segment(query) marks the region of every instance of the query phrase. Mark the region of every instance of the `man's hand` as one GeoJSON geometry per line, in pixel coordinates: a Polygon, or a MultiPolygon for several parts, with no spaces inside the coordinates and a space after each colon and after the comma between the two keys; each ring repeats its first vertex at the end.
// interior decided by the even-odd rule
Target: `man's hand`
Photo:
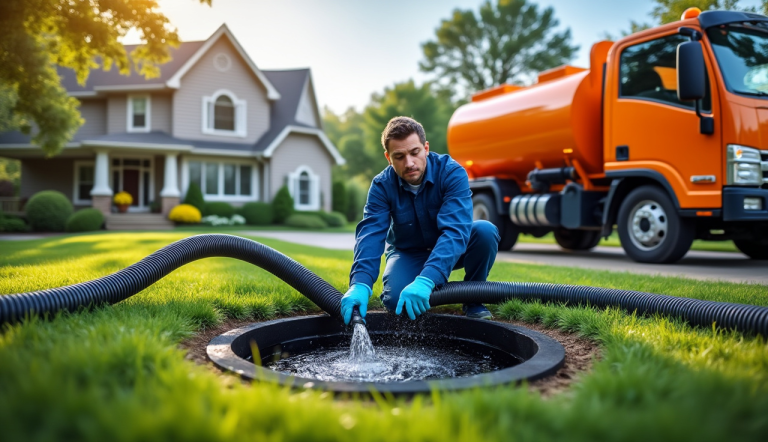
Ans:
{"type": "Polygon", "coordinates": [[[431,293],[435,286],[434,282],[428,278],[421,276],[417,276],[414,281],[402,290],[395,312],[398,315],[402,313],[403,307],[405,305],[407,313],[410,319],[413,320],[418,316],[430,309],[429,300],[431,293]]]}
{"type": "Polygon", "coordinates": [[[350,321],[354,306],[359,306],[360,315],[364,318],[367,312],[367,307],[369,299],[372,293],[372,289],[365,284],[357,283],[350,287],[341,300],[341,312],[345,325],[348,325],[350,321]]]}

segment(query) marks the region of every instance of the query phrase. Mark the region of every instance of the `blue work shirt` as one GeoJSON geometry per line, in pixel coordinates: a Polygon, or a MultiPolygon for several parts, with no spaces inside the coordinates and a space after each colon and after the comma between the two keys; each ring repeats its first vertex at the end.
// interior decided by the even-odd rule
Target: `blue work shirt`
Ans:
{"type": "Polygon", "coordinates": [[[389,166],[374,178],[368,193],[363,219],[356,226],[356,241],[350,277],[350,286],[355,283],[363,283],[371,287],[379,277],[380,259],[385,247],[385,240],[393,248],[403,251],[432,251],[419,276],[429,277],[438,287],[446,282],[454,266],[467,247],[472,224],[472,202],[467,173],[451,156],[430,152],[427,157],[426,167],[422,183],[416,194],[409,190],[407,183],[389,166]]]}

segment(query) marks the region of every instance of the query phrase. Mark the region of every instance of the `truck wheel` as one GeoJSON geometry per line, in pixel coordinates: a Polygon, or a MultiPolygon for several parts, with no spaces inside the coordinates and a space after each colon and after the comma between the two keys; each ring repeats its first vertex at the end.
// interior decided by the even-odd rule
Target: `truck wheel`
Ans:
{"type": "Polygon", "coordinates": [[[619,237],[623,248],[629,257],[637,262],[656,263],[670,263],[678,261],[687,253],[693,241],[695,233],[695,226],[693,221],[680,217],[672,201],[665,191],[658,187],[651,185],[646,185],[635,189],[629,193],[620,206],[617,223],[619,237]]]}
{"type": "Polygon", "coordinates": [[[755,260],[768,260],[768,238],[764,238],[760,240],[734,240],[735,246],[744,254],[755,260]]]}
{"type": "Polygon", "coordinates": [[[593,230],[576,230],[561,228],[554,229],[554,237],[559,246],[567,250],[589,250],[597,246],[600,240],[600,232],[593,230]]]}
{"type": "Polygon", "coordinates": [[[502,251],[510,250],[515,244],[519,235],[519,231],[515,225],[506,217],[502,216],[497,212],[495,203],[490,195],[482,193],[473,196],[473,220],[486,220],[491,222],[498,228],[501,239],[499,243],[498,249],[502,251]]]}

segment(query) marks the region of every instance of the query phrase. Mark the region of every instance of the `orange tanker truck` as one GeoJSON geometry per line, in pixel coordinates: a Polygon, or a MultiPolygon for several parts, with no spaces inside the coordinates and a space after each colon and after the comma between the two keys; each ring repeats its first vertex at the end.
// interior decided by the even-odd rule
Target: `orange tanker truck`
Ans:
{"type": "Polygon", "coordinates": [[[589,250],[616,228],[625,253],[638,262],[673,263],[685,255],[694,239],[733,240],[739,250],[754,259],[768,259],[768,16],[730,11],[700,11],[691,8],[680,21],[637,33],[615,42],[601,41],[591,48],[589,70],[566,66],[540,73],[536,84],[526,87],[505,84],[473,95],[471,102],[458,108],[448,123],[448,153],[465,167],[470,177],[475,219],[488,219],[498,226],[502,237],[500,249],[512,249],[520,233],[540,237],[552,231],[560,247],[572,250],[589,250]]]}

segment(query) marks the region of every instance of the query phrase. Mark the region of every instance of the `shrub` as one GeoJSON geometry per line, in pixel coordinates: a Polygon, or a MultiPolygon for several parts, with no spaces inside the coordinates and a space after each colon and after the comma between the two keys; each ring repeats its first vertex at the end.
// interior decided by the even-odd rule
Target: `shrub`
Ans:
{"type": "Polygon", "coordinates": [[[250,202],[252,203],[247,203],[242,206],[239,212],[245,219],[246,224],[259,226],[266,225],[270,225],[273,221],[273,209],[271,205],[261,202],[250,202]]]}
{"type": "Polygon", "coordinates": [[[39,231],[51,231],[62,232],[65,230],[67,221],[73,212],[73,207],[70,201],[61,192],[55,191],[41,191],[31,197],[25,207],[27,218],[32,229],[39,231]]]}
{"type": "Polygon", "coordinates": [[[71,232],[84,232],[100,230],[104,222],[104,216],[100,210],[92,208],[88,208],[77,211],[69,217],[66,226],[66,231],[71,232]]]}
{"type": "Polygon", "coordinates": [[[122,191],[114,195],[113,200],[114,204],[119,206],[122,205],[131,205],[133,202],[133,198],[129,192],[122,191]]]}
{"type": "Polygon", "coordinates": [[[6,180],[0,180],[0,197],[11,197],[15,195],[15,188],[13,182],[6,180]]]}
{"type": "Polygon", "coordinates": [[[329,227],[340,227],[344,226],[347,222],[346,217],[342,214],[338,212],[328,212],[321,211],[317,212],[299,212],[305,214],[309,214],[317,216],[323,220],[329,227]]]}
{"type": "Polygon", "coordinates": [[[335,212],[339,212],[343,214],[346,214],[348,207],[347,196],[347,190],[343,181],[337,181],[332,184],[332,210],[335,212]]]}
{"type": "Polygon", "coordinates": [[[245,225],[245,219],[240,215],[235,214],[231,218],[216,216],[218,215],[210,215],[206,216],[201,219],[201,224],[212,226],[233,225],[245,225]]]}
{"type": "Polygon", "coordinates": [[[235,210],[233,206],[229,203],[225,202],[209,202],[204,204],[204,210],[202,210],[202,214],[206,216],[213,215],[226,218],[231,218],[235,214],[235,210]]]}
{"type": "Polygon", "coordinates": [[[358,222],[362,217],[363,208],[365,203],[365,198],[360,188],[356,185],[352,183],[347,188],[347,209],[345,214],[349,222],[358,222]]]}
{"type": "Polygon", "coordinates": [[[186,194],[183,203],[196,207],[201,213],[205,212],[205,203],[203,195],[201,190],[198,184],[194,183],[190,183],[186,194]]]}
{"type": "Polygon", "coordinates": [[[25,232],[29,231],[29,228],[23,220],[14,216],[5,215],[0,211],[0,232],[25,232]]]}
{"type": "Polygon", "coordinates": [[[171,221],[178,223],[183,223],[190,224],[199,223],[201,220],[201,214],[199,210],[195,207],[191,205],[187,204],[180,204],[172,209],[168,217],[171,221]]]}
{"type": "Polygon", "coordinates": [[[287,218],[294,213],[294,202],[288,190],[287,186],[283,185],[279,190],[275,196],[272,203],[273,211],[273,216],[274,222],[280,224],[286,222],[287,218]]]}
{"type": "Polygon", "coordinates": [[[317,229],[326,228],[327,224],[318,216],[315,214],[300,213],[296,213],[291,215],[285,220],[285,224],[292,227],[305,228],[310,228],[317,229]]]}

